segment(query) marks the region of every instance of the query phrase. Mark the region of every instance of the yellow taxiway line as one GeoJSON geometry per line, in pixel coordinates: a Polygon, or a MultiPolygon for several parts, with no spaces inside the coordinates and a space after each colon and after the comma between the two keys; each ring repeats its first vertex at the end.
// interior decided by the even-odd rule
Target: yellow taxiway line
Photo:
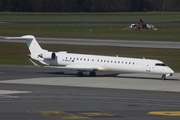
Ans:
{"type": "Polygon", "coordinates": [[[179,117],[180,117],[180,111],[152,111],[147,114],[153,115],[157,115],[166,116],[179,117]]]}
{"type": "Polygon", "coordinates": [[[74,111],[75,112],[71,111],[68,112],[64,111],[35,111],[37,112],[33,112],[33,113],[45,116],[57,118],[64,119],[75,119],[75,120],[92,118],[131,118],[129,117],[123,116],[115,114],[105,112],[99,111],[74,111]]]}

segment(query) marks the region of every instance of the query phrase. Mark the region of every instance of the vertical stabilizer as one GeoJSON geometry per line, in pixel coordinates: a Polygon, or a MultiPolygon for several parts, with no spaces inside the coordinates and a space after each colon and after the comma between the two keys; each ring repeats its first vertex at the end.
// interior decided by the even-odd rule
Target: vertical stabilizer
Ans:
{"type": "Polygon", "coordinates": [[[28,47],[31,54],[40,53],[43,51],[43,50],[36,40],[37,39],[33,36],[31,35],[28,35],[20,37],[23,39],[26,39],[26,42],[28,47]]]}

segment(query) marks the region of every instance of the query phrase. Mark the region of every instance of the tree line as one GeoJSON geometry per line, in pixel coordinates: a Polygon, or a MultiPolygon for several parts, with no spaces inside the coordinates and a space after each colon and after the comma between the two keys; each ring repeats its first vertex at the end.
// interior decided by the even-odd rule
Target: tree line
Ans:
{"type": "Polygon", "coordinates": [[[0,0],[0,11],[2,12],[6,11],[7,12],[137,12],[156,11],[180,11],[180,0],[0,0]]]}

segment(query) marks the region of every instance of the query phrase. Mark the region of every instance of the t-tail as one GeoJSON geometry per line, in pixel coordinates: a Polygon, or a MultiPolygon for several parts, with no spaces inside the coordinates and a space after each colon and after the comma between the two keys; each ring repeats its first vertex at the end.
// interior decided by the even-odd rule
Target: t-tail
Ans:
{"type": "Polygon", "coordinates": [[[26,36],[18,37],[6,37],[6,39],[22,40],[26,40],[27,45],[31,54],[29,55],[32,59],[37,60],[42,63],[44,64],[48,64],[44,62],[44,60],[49,59],[54,59],[56,55],[55,54],[54,52],[50,52],[47,50],[42,49],[41,47],[36,40],[36,38],[32,35],[24,35],[26,36]]]}

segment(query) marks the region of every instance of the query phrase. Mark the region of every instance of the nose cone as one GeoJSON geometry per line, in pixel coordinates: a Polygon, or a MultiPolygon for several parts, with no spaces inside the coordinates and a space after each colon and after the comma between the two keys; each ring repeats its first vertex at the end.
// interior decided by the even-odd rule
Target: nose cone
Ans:
{"type": "Polygon", "coordinates": [[[171,73],[170,71],[170,73],[174,74],[174,71],[170,68],[171,73]]]}
{"type": "Polygon", "coordinates": [[[169,67],[168,72],[171,76],[172,75],[174,74],[174,71],[170,68],[169,67]]]}
{"type": "Polygon", "coordinates": [[[167,67],[167,69],[164,69],[164,75],[167,77],[169,77],[173,75],[174,73],[174,72],[171,68],[167,67]]]}

